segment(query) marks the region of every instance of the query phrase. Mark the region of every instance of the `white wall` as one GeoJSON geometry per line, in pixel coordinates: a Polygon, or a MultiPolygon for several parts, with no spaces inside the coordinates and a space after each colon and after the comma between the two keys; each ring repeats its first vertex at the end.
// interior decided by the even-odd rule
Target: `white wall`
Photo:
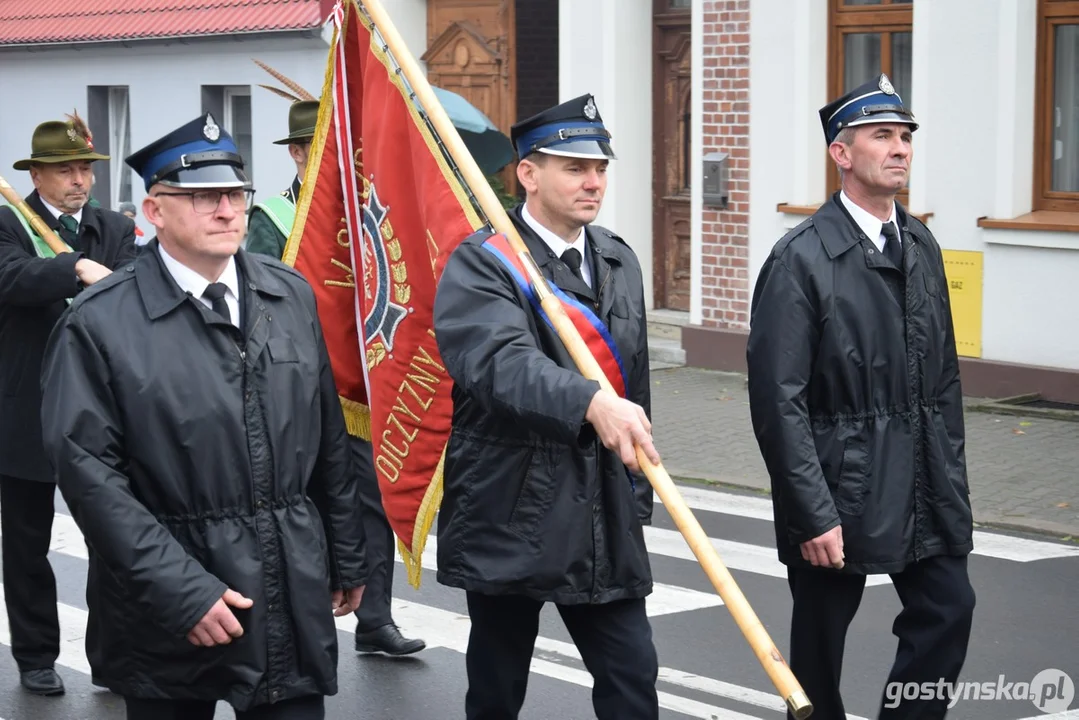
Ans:
{"type": "MultiPolygon", "coordinates": [[[[60,120],[74,108],[87,118],[87,85],[129,86],[132,153],[201,114],[201,85],[252,85],[253,166],[257,199],[273,194],[287,187],[296,172],[286,148],[271,142],[288,134],[288,101],[256,86],[261,83],[278,86],[275,80],[251,61],[254,56],[317,94],[321,92],[328,51],[323,39],[281,36],[271,40],[245,41],[241,35],[232,38],[186,44],[181,42],[125,47],[120,45],[0,53],[0,85],[8,97],[28,98],[27,103],[0,102],[0,173],[24,196],[33,190],[28,173],[12,170],[12,163],[28,155],[35,126],[47,120],[60,120]]],[[[138,208],[145,193],[142,182],[133,176],[133,200],[138,208]]],[[[140,226],[149,235],[153,230],[140,214],[140,226]]]]}
{"type": "Polygon", "coordinates": [[[612,146],[619,158],[611,164],[608,189],[597,223],[608,227],[625,239],[639,258],[644,279],[646,304],[652,308],[652,225],[653,217],[652,184],[652,6],[651,0],[559,0],[559,98],[561,102],[586,93],[593,94],[605,125],[612,134],[612,146]]]}
{"type": "MultiPolygon", "coordinates": [[[[983,252],[982,359],[1079,369],[1079,343],[1074,310],[1079,304],[1079,239],[1075,234],[978,228],[978,217],[1009,219],[1030,211],[1032,191],[1036,0],[915,0],[911,108],[922,127],[915,133],[910,202],[912,212],[933,214],[928,225],[943,248],[983,252]]],[[[774,241],[805,217],[777,213],[776,203],[816,204],[825,200],[825,147],[817,112],[827,101],[827,0],[753,0],[751,7],[750,262],[753,282],[774,241]]]]}
{"type": "MultiPolygon", "coordinates": [[[[382,4],[412,55],[418,61],[427,48],[427,0],[382,0],[382,4]]],[[[425,64],[420,62],[422,68],[425,64]]]]}
{"type": "Polygon", "coordinates": [[[804,220],[804,216],[785,216],[775,212],[778,204],[806,205],[822,202],[825,194],[825,143],[817,109],[826,104],[828,0],[752,0],[750,11],[750,204],[749,237],[750,290],[755,285],[760,269],[776,241],[792,227],[804,220]]]}

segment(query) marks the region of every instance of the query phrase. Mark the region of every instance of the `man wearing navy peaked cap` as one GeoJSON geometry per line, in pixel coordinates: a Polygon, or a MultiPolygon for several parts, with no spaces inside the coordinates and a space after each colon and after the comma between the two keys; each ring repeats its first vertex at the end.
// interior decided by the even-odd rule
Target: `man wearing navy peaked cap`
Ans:
{"type": "Polygon", "coordinates": [[[528,198],[509,215],[540,271],[557,290],[564,305],[587,320],[586,328],[618,395],[583,377],[554,330],[533,308],[529,288],[504,237],[483,231],[465,240],[450,257],[439,284],[433,319],[440,352],[453,382],[453,432],[447,448],[438,534],[438,582],[464,590],[472,624],[466,656],[468,680],[464,717],[468,720],[511,720],[523,705],[541,608],[549,601],[557,608],[594,679],[593,708],[598,720],[654,720],[659,716],[656,686],[658,663],[644,602],[653,585],[642,526],[651,520],[652,490],[636,464],[634,442],[654,461],[658,460],[651,438],[647,332],[641,268],[633,251],[617,234],[594,224],[606,189],[608,165],[615,155],[594,98],[585,94],[514,125],[510,134],[521,158],[516,175],[528,198]]]}
{"type": "Polygon", "coordinates": [[[523,159],[535,152],[572,157],[598,159],[617,159],[610,143],[611,135],[604,126],[593,96],[584,95],[543,111],[512,126],[511,139],[517,150],[519,158],[523,159]]]}
{"type": "Polygon", "coordinates": [[[966,563],[973,546],[959,365],[941,249],[930,230],[895,199],[908,182],[916,120],[885,74],[824,106],[819,114],[831,159],[839,170],[841,188],[810,218],[782,238],[765,261],[755,287],[747,352],[752,423],[771,480],[778,554],[787,567],[793,600],[790,664],[820,718],[845,718],[839,682],[846,631],[858,608],[868,574],[889,574],[903,607],[893,626],[899,648],[882,697],[879,718],[944,718],[949,700],[945,693],[904,695],[903,688],[955,682],[965,662],[975,602],[966,563]]]}
{"type": "Polygon", "coordinates": [[[92,550],[89,570],[87,652],[94,661],[95,681],[125,698],[128,720],[211,720],[218,700],[231,704],[240,720],[317,720],[324,717],[324,696],[336,693],[337,634],[333,618],[357,609],[366,577],[363,525],[345,425],[311,289],[297,272],[276,260],[241,250],[251,186],[233,140],[209,113],[181,127],[126,159],[147,186],[142,213],[158,232],[137,259],[80,294],[51,337],[43,373],[43,432],[65,500],[92,550]]]}

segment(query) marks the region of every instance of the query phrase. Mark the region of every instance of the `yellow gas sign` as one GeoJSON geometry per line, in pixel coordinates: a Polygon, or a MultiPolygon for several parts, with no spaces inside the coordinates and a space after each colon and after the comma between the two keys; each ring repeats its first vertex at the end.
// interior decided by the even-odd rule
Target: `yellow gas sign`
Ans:
{"type": "Polygon", "coordinates": [[[947,280],[958,355],[979,358],[982,352],[983,254],[979,252],[967,251],[943,250],[943,258],[947,280]]]}

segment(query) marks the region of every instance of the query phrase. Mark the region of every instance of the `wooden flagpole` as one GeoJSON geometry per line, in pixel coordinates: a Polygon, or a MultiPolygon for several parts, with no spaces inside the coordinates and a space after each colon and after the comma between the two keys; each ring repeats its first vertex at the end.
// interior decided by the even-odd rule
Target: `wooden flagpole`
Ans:
{"type": "MultiPolygon", "coordinates": [[[[515,227],[453,125],[379,0],[356,0],[366,12],[398,64],[460,172],[496,231],[505,234],[514,250],[523,262],[536,295],[578,368],[585,377],[599,382],[604,390],[614,393],[613,388],[536,265],[515,227]]],[[[795,717],[801,720],[811,715],[812,705],[780,653],[663,466],[653,464],[637,446],[638,462],[650,482],[772,681],[795,717]]]]}
{"type": "Polygon", "coordinates": [[[56,255],[71,251],[55,233],[28,205],[25,201],[4,178],[0,175],[0,193],[17,212],[21,213],[28,223],[34,230],[48,245],[56,255]]]}

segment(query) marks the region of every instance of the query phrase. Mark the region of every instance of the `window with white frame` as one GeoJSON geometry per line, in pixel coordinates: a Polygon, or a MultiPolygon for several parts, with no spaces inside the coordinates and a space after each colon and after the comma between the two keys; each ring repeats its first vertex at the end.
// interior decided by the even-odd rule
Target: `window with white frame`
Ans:
{"type": "Polygon", "coordinates": [[[109,139],[112,150],[110,156],[110,189],[111,207],[118,208],[121,202],[132,202],[132,170],[124,161],[131,153],[130,112],[128,87],[123,87],[110,87],[108,91],[109,139]]]}
{"type": "Polygon", "coordinates": [[[95,163],[93,195],[101,204],[112,209],[117,209],[122,202],[132,202],[132,183],[133,171],[124,161],[131,153],[131,132],[129,90],[128,86],[88,86],[86,120],[93,137],[94,146],[97,151],[110,156],[110,160],[95,163]]]}

